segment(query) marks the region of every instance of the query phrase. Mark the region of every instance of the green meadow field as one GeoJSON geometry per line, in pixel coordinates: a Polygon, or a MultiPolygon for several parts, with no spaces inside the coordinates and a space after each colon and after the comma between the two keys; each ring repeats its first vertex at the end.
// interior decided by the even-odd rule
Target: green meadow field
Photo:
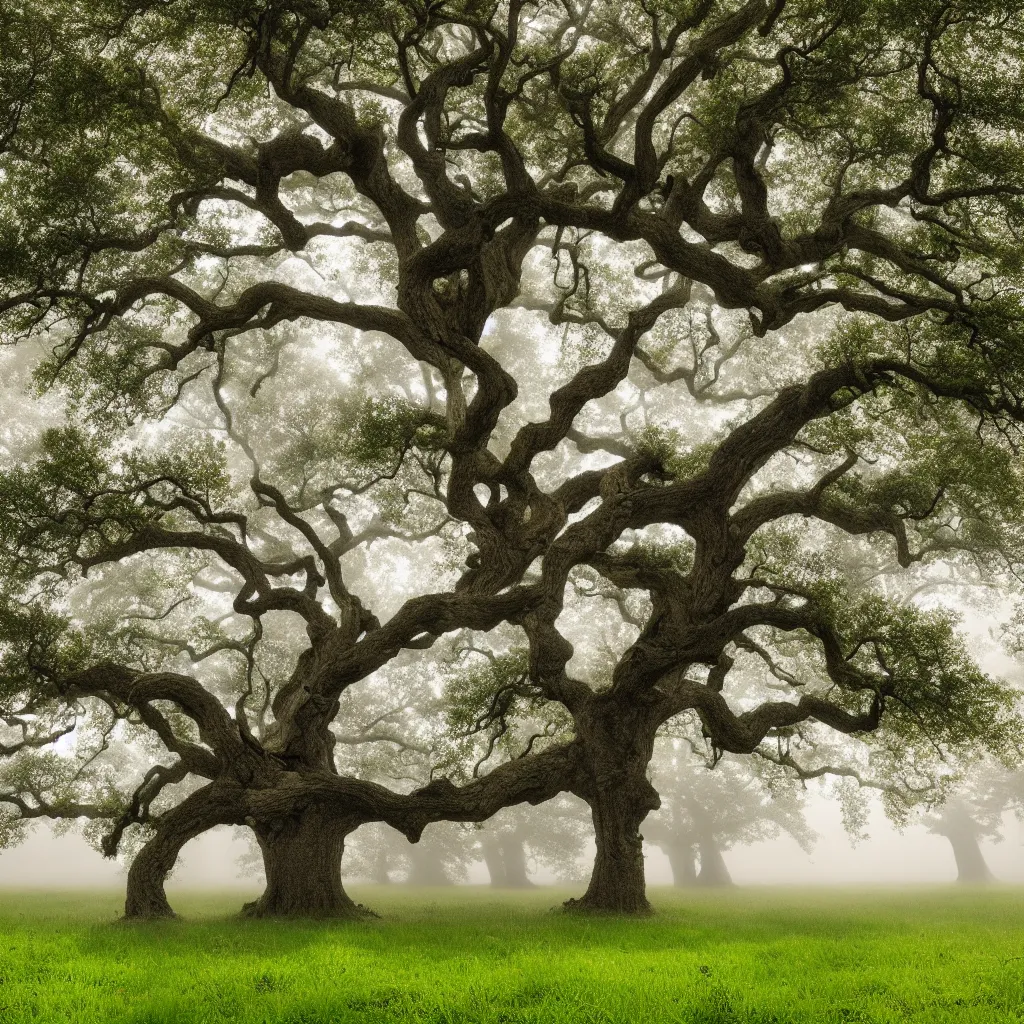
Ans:
{"type": "Polygon", "coordinates": [[[837,891],[742,889],[720,894],[652,890],[657,916],[646,920],[581,919],[550,911],[565,894],[548,888],[518,896],[472,887],[438,890],[353,886],[354,895],[377,910],[381,918],[363,923],[246,923],[231,918],[243,899],[237,894],[178,893],[173,900],[183,920],[141,925],[118,922],[119,893],[0,893],[0,1022],[70,1022],[324,1024],[339,1022],[429,1022],[433,1024],[518,1024],[522,1022],[680,1022],[684,1024],[787,1024],[799,1022],[1024,1022],[1024,888],[837,891]]]}

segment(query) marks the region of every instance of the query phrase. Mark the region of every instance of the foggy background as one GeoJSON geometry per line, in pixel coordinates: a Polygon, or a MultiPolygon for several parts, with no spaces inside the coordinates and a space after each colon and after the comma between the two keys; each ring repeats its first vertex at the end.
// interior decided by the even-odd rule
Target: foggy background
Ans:
{"type": "MultiPolygon", "coordinates": [[[[725,850],[724,858],[736,885],[804,885],[813,886],[929,884],[953,883],[957,874],[952,848],[946,839],[927,830],[922,824],[912,824],[900,831],[886,818],[877,799],[872,798],[866,838],[854,844],[843,828],[838,804],[811,782],[805,804],[805,820],[819,838],[809,855],[788,835],[725,850]]],[[[38,822],[21,845],[0,852],[0,888],[68,889],[123,886],[126,866],[104,858],[73,831],[58,836],[46,822],[38,822]]],[[[247,830],[220,826],[187,844],[169,882],[168,889],[255,888],[262,884],[262,871],[247,874],[238,861],[252,849],[243,835],[247,830]]],[[[1008,810],[1003,816],[1002,841],[980,840],[981,849],[995,878],[1003,883],[1024,884],[1024,825],[1008,810]]],[[[1024,677],[1020,664],[996,645],[992,620],[968,612],[962,627],[972,637],[975,655],[984,670],[1022,686],[1024,677]]],[[[646,874],[649,885],[672,885],[672,875],[667,856],[653,845],[645,842],[646,874]]],[[[483,861],[471,865],[467,884],[488,884],[489,876],[483,861]]],[[[553,884],[555,876],[542,868],[529,875],[538,884],[553,884]]],[[[592,838],[577,860],[589,870],[594,858],[592,838]]],[[[584,890],[585,882],[571,886],[584,890]]]]}
{"type": "MultiPolygon", "coordinates": [[[[723,854],[736,884],[825,885],[935,883],[952,882],[957,875],[950,843],[919,825],[910,826],[900,835],[875,806],[868,827],[870,838],[852,846],[842,827],[837,806],[815,793],[807,801],[807,821],[821,836],[810,856],[789,837],[734,848],[723,854]]],[[[40,823],[22,845],[0,853],[0,887],[51,888],[57,889],[122,886],[125,868],[104,858],[75,833],[56,837],[48,826],[40,823]]],[[[234,836],[233,830],[223,826],[188,844],[170,882],[170,888],[256,887],[261,879],[240,874],[237,861],[247,850],[247,842],[234,836]]],[[[998,843],[982,840],[981,845],[990,868],[1001,882],[1024,884],[1024,827],[1009,813],[1004,816],[1004,840],[998,843]]],[[[669,885],[672,879],[667,857],[653,846],[645,845],[648,884],[669,885]]],[[[489,876],[482,862],[470,868],[469,883],[486,884],[489,876]]],[[[540,884],[552,881],[550,874],[539,870],[530,877],[540,884]]],[[[592,849],[581,858],[591,864],[592,849]]]]}

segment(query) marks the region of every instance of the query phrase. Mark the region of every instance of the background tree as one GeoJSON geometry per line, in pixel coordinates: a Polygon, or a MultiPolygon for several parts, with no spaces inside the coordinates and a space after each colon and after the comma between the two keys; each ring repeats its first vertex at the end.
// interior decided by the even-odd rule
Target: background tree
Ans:
{"type": "Polygon", "coordinates": [[[470,866],[474,860],[475,837],[463,827],[449,824],[436,824],[425,829],[422,839],[411,845],[404,836],[385,825],[371,824],[363,826],[353,834],[350,848],[346,854],[344,870],[346,876],[384,884],[401,881],[414,886],[448,886],[465,880],[470,866]]]}
{"type": "Polygon", "coordinates": [[[773,773],[766,779],[758,770],[762,764],[759,759],[724,757],[711,768],[697,758],[688,744],[660,741],[652,766],[652,781],[661,798],[661,808],[643,824],[644,839],[662,850],[669,859],[675,886],[729,886],[733,882],[723,855],[731,847],[775,838],[784,833],[796,840],[803,850],[810,851],[816,836],[805,820],[801,789],[788,778],[773,773]]]}
{"type": "Polygon", "coordinates": [[[975,767],[947,801],[933,812],[923,816],[923,822],[930,831],[945,838],[951,845],[957,872],[957,882],[969,884],[985,884],[996,880],[987,863],[980,845],[982,839],[1002,841],[1005,815],[1010,811],[1019,820],[1024,819],[1024,778],[1019,771],[1011,772],[1001,765],[990,763],[975,767]]]}
{"type": "Polygon", "coordinates": [[[580,858],[593,834],[589,815],[585,804],[572,796],[561,795],[537,807],[515,807],[501,811],[477,828],[477,848],[488,869],[491,885],[500,888],[522,889],[533,887],[536,883],[529,877],[536,869],[545,869],[561,883],[578,881],[580,877],[580,858]]]}
{"type": "Polygon", "coordinates": [[[849,587],[836,535],[895,550],[901,566],[985,560],[993,573],[1019,563],[1021,377],[1019,251],[1022,212],[1021,101],[1003,72],[1019,60],[1022,13],[1004,0],[637,3],[298,2],[245,5],[52,0],[3,13],[0,67],[4,245],[0,305],[5,341],[38,340],[50,354],[38,379],[67,395],[68,417],[0,479],[4,711],[26,725],[21,748],[104,716],[151,734],[173,763],[154,758],[119,825],[152,829],[129,874],[128,914],[169,913],[161,882],[183,843],[216,823],[248,824],[264,849],[269,888],[256,911],[354,912],[338,880],[344,837],[363,822],[384,820],[414,840],[431,820],[482,820],[504,805],[570,791],[590,804],[598,849],[589,888],[574,908],[646,913],[640,822],[659,802],[646,774],[659,728],[683,712],[696,713],[714,749],[745,755],[767,745],[792,762],[792,739],[836,732],[862,739],[877,775],[927,783],[949,758],[1008,753],[1016,726],[1009,692],[973,664],[952,616],[849,587]],[[372,687],[385,665],[467,630],[492,689],[473,725],[497,732],[518,700],[558,725],[458,789],[442,779],[409,794],[338,772],[334,729],[348,689],[372,687]],[[68,610],[90,577],[132,576],[146,566],[158,587],[112,631],[68,610]],[[596,602],[568,584],[596,575],[630,597],[597,600],[622,620],[591,650],[596,602]],[[737,701],[730,676],[763,665],[763,689],[737,701]],[[272,640],[286,653],[280,674],[264,666],[272,640]],[[372,542],[376,588],[358,585],[372,542]],[[403,553],[418,543],[434,556],[431,568],[403,553]]]}
{"type": "Polygon", "coordinates": [[[995,880],[986,862],[978,840],[984,837],[992,838],[998,835],[1002,824],[1000,810],[993,807],[980,808],[955,795],[936,812],[925,819],[928,830],[949,840],[955,860],[958,882],[968,884],[983,884],[995,880]]]}

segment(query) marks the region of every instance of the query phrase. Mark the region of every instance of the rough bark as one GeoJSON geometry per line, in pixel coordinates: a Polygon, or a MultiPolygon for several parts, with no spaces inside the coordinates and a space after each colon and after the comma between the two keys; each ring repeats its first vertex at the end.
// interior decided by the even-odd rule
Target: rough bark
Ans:
{"type": "Polygon", "coordinates": [[[500,843],[505,876],[504,883],[506,887],[519,889],[535,887],[535,883],[530,880],[527,873],[527,861],[524,842],[520,836],[514,834],[501,837],[500,843]]]}
{"type": "Polygon", "coordinates": [[[700,870],[696,878],[696,885],[704,887],[719,887],[730,886],[734,884],[723,857],[722,851],[712,835],[707,834],[700,836],[699,843],[700,870]]]}
{"type": "Polygon", "coordinates": [[[566,901],[566,910],[642,915],[651,914],[653,910],[646,897],[643,849],[643,839],[639,831],[641,823],[651,809],[652,794],[656,805],[657,796],[644,778],[642,786],[636,783],[610,788],[595,794],[590,804],[595,831],[596,849],[595,863],[588,887],[583,897],[566,901]]]}
{"type": "Polygon", "coordinates": [[[353,902],[342,887],[341,866],[345,838],[358,824],[325,812],[314,806],[277,821],[253,826],[263,857],[266,876],[266,890],[257,900],[245,905],[242,912],[245,917],[289,917],[357,919],[372,915],[369,910],[353,902]]]}
{"type": "Polygon", "coordinates": [[[590,806],[596,841],[595,863],[588,887],[583,897],[565,902],[566,910],[640,915],[653,913],[646,896],[643,848],[640,826],[649,812],[660,808],[660,798],[647,777],[658,722],[651,722],[642,705],[638,707],[627,698],[599,697],[575,717],[578,738],[582,746],[585,778],[577,792],[590,806]]]}
{"type": "Polygon", "coordinates": [[[219,824],[239,823],[238,808],[230,793],[219,793],[212,787],[203,787],[157,820],[155,833],[134,858],[128,873],[124,916],[128,921],[176,917],[166,897],[165,884],[182,848],[192,839],[219,824]]]}
{"type": "Polygon", "coordinates": [[[183,844],[168,836],[158,834],[142,848],[133,861],[128,873],[124,914],[125,919],[139,919],[172,918],[176,916],[167,899],[165,891],[165,883],[183,844]]]}

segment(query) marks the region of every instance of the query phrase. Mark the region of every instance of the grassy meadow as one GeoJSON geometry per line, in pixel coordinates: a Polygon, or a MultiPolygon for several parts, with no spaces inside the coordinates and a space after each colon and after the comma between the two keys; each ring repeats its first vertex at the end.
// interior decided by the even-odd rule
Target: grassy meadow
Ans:
{"type": "Polygon", "coordinates": [[[550,911],[564,893],[545,888],[520,895],[473,887],[439,890],[354,886],[352,895],[378,910],[381,919],[357,923],[241,922],[230,918],[243,901],[239,894],[178,893],[173,901],[185,920],[142,925],[118,923],[119,892],[32,893],[0,892],[0,1023],[149,1024],[334,1024],[340,1022],[427,1022],[431,1024],[523,1024],[527,1022],[679,1022],[683,1024],[787,1024],[799,1022],[985,1022],[1024,1022],[1024,888],[827,891],[746,888],[720,894],[651,890],[659,915],[647,920],[579,919],[550,911]]]}

